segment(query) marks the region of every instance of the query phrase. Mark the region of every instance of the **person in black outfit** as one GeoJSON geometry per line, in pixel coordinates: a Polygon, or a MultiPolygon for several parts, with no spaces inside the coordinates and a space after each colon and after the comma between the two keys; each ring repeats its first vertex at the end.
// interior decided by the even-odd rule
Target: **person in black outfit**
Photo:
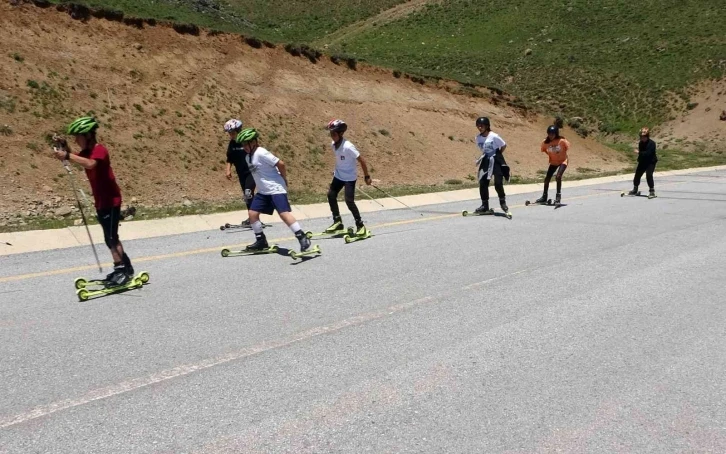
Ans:
{"type": "Polygon", "coordinates": [[[656,153],[656,144],[649,136],[650,131],[647,127],[643,127],[640,131],[640,138],[637,149],[633,151],[638,154],[638,163],[633,182],[633,190],[628,193],[630,195],[637,195],[642,176],[645,172],[647,181],[649,188],[649,193],[648,198],[656,198],[654,187],[654,180],[653,176],[658,159],[656,153]]]}
{"type": "MultiPolygon", "coordinates": [[[[224,129],[228,134],[230,138],[227,150],[226,169],[226,178],[232,180],[231,166],[234,165],[236,171],[241,185],[246,206],[249,212],[250,207],[255,191],[255,182],[245,160],[246,154],[241,144],[236,142],[236,137],[242,129],[243,125],[241,121],[236,119],[231,119],[225,124],[224,129]]],[[[241,223],[241,226],[250,226],[249,217],[241,223]]]]}

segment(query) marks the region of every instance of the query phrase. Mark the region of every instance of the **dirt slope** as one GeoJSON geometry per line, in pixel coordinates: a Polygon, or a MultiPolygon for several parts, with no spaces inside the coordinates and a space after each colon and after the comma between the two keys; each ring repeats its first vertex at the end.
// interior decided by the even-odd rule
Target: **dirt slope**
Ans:
{"type": "MultiPolygon", "coordinates": [[[[343,118],[351,125],[348,136],[368,159],[373,175],[385,185],[437,184],[475,174],[474,118],[482,114],[492,116],[494,127],[509,143],[508,159],[516,176],[532,177],[547,164],[538,149],[547,124],[544,118],[527,118],[513,110],[490,104],[486,99],[451,94],[445,90],[391,77],[390,72],[367,67],[354,71],[325,60],[314,64],[276,48],[254,49],[234,35],[182,35],[165,26],[136,28],[101,19],[80,22],[57,10],[0,2],[0,39],[4,51],[0,58],[0,126],[3,131],[0,166],[0,213],[41,213],[71,200],[61,164],[50,157],[44,137],[85,111],[93,111],[103,123],[99,138],[108,148],[126,200],[136,197],[139,205],[156,206],[178,203],[183,199],[218,201],[239,198],[239,185],[224,178],[223,171],[227,140],[221,125],[232,116],[260,129],[264,146],[288,161],[292,190],[323,191],[330,179],[333,162],[324,125],[333,117],[343,118]]],[[[566,132],[573,142],[571,169],[613,170],[623,168],[611,151],[592,141],[580,139],[570,131],[566,132]]]]}

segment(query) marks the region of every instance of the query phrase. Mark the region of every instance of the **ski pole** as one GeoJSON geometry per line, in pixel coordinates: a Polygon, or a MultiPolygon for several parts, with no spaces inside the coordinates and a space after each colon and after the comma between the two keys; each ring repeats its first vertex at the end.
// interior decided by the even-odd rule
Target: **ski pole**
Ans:
{"type": "Polygon", "coordinates": [[[394,199],[395,200],[407,208],[423,216],[423,214],[409,206],[403,202],[396,198],[377,186],[373,184],[370,185],[374,187],[374,188],[378,190],[390,198],[394,199]]]}
{"type": "Polygon", "coordinates": [[[72,189],[75,198],[82,217],[83,223],[85,227],[94,256],[99,269],[99,273],[102,273],[102,267],[99,260],[95,246],[93,241],[85,214],[82,204],[78,196],[77,191],[74,180],[74,175],[71,169],[69,160],[64,160],[63,165],[69,175],[69,179],[72,189]]]}
{"type": "Polygon", "coordinates": [[[356,186],[356,190],[357,189],[364,195],[368,198],[382,207],[385,208],[385,207],[383,204],[379,202],[360,188],[356,186]]]}

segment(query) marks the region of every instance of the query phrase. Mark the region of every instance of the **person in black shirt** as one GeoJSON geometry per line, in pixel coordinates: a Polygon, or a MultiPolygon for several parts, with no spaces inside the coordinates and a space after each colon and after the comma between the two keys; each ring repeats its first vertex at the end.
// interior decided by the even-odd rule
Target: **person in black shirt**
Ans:
{"type": "Polygon", "coordinates": [[[638,144],[638,148],[633,151],[638,154],[638,163],[633,181],[634,189],[627,194],[634,195],[638,194],[638,189],[643,173],[646,173],[646,178],[649,188],[649,193],[648,198],[656,198],[654,187],[654,180],[653,176],[658,159],[656,153],[656,143],[649,137],[649,128],[643,127],[640,131],[640,139],[638,144]]]}
{"type": "MultiPolygon", "coordinates": [[[[234,165],[236,171],[241,185],[246,206],[249,212],[250,207],[255,191],[255,182],[245,160],[246,154],[241,144],[236,142],[236,136],[242,129],[243,125],[241,121],[236,119],[231,119],[225,124],[224,129],[228,134],[230,138],[227,150],[226,169],[226,178],[230,180],[232,179],[231,167],[234,165]]],[[[249,218],[241,223],[241,226],[250,226],[249,218]]]]}

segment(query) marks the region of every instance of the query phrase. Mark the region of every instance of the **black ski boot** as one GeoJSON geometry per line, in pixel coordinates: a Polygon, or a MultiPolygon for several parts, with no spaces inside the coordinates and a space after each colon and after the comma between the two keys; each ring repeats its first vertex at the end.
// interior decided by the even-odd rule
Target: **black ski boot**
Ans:
{"type": "Polygon", "coordinates": [[[648,199],[652,199],[657,197],[656,193],[655,195],[655,191],[652,187],[649,191],[648,199]]]}
{"type": "Polygon", "coordinates": [[[638,187],[636,186],[634,186],[633,190],[632,190],[629,192],[628,193],[629,196],[634,196],[638,194],[638,187]]]}
{"type": "Polygon", "coordinates": [[[539,199],[535,200],[534,204],[547,204],[547,194],[543,194],[539,199]]]}
{"type": "Polygon", "coordinates": [[[269,248],[269,245],[263,232],[255,235],[256,239],[255,243],[249,245],[244,249],[247,251],[261,251],[269,248]]]}
{"type": "Polygon", "coordinates": [[[306,251],[310,248],[311,244],[311,240],[308,238],[303,230],[299,230],[298,232],[295,232],[295,235],[298,240],[300,244],[300,251],[301,253],[306,251]]]}
{"type": "Polygon", "coordinates": [[[240,227],[249,228],[251,225],[249,218],[241,222],[240,227]]]}
{"type": "Polygon", "coordinates": [[[130,278],[125,265],[123,263],[119,264],[116,264],[112,273],[108,274],[105,280],[106,282],[106,287],[113,287],[125,285],[129,280],[130,278]]]}
{"type": "Polygon", "coordinates": [[[555,199],[555,205],[561,205],[561,194],[559,193],[557,193],[555,199]]]}
{"type": "Polygon", "coordinates": [[[126,253],[124,253],[122,258],[124,265],[125,265],[127,274],[131,277],[134,276],[135,272],[130,260],[130,259],[126,253]]]}
{"type": "Polygon", "coordinates": [[[488,202],[484,202],[481,206],[476,209],[475,212],[478,214],[483,214],[488,213],[492,210],[490,210],[488,202]]]}
{"type": "Polygon", "coordinates": [[[506,203],[505,198],[500,198],[500,206],[503,212],[508,213],[509,213],[509,209],[506,203]]]}

